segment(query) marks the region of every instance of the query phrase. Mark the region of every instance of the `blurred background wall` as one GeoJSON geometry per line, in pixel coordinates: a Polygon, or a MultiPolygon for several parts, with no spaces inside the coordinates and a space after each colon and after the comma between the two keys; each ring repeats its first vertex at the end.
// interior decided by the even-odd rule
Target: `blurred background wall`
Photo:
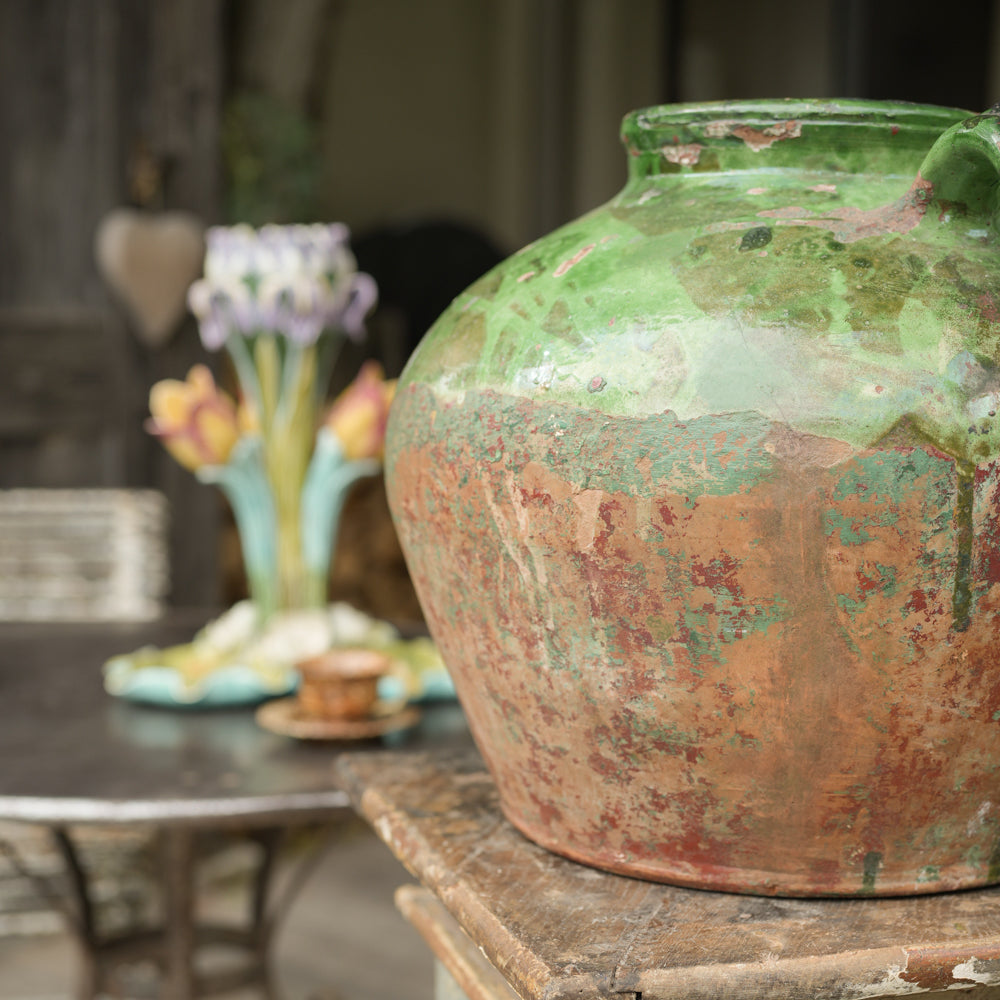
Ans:
{"type": "MultiPolygon", "coordinates": [[[[350,225],[360,265],[378,279],[383,295],[367,348],[345,358],[337,378],[349,379],[365,354],[378,356],[394,376],[427,326],[457,292],[504,255],[610,197],[624,181],[625,165],[616,134],[624,112],[648,104],[757,97],[873,97],[940,103],[980,110],[1000,98],[1000,2],[972,0],[948,8],[920,0],[25,0],[3,0],[0,13],[0,487],[152,486],[167,493],[172,511],[171,560],[174,604],[209,604],[226,598],[225,506],[142,432],[148,388],[158,377],[180,376],[205,356],[190,318],[156,344],[143,337],[96,267],[93,238],[110,212],[135,207],[153,222],[183,211],[203,223],[342,220],[350,225]]],[[[354,516],[373,521],[353,532],[369,549],[341,559],[340,572],[356,577],[374,543],[390,577],[402,571],[379,493],[369,486],[354,516]]],[[[379,613],[417,614],[405,584],[382,583],[365,595],[356,580],[342,592],[379,613]]]]}

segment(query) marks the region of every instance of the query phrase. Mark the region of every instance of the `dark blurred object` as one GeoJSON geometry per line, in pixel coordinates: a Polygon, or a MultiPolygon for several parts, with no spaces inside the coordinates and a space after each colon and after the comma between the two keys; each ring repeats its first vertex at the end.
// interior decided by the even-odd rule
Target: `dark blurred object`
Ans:
{"type": "Polygon", "coordinates": [[[840,96],[901,100],[981,111],[993,104],[1000,95],[988,93],[995,5],[989,0],[967,0],[949,10],[933,0],[845,0],[833,8],[839,54],[840,96]]]}
{"type": "Polygon", "coordinates": [[[443,220],[432,220],[413,224],[383,227],[355,237],[352,242],[359,269],[372,275],[379,287],[379,304],[369,323],[369,354],[382,362],[388,377],[397,377],[420,340],[432,324],[457,295],[506,256],[486,235],[467,225],[443,220]]]}
{"type": "Polygon", "coordinates": [[[929,0],[780,0],[664,0],[662,97],[668,102],[794,97],[799,98],[861,98],[929,103],[981,111],[998,99],[997,32],[995,5],[987,0],[973,0],[948,8],[929,0]]]}

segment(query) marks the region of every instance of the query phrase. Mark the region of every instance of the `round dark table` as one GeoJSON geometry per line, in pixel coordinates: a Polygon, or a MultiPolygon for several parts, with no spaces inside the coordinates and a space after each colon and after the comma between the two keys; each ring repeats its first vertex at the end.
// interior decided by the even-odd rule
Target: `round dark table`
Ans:
{"type": "MultiPolygon", "coordinates": [[[[268,881],[282,831],[293,825],[329,819],[350,809],[349,800],[334,781],[334,765],[340,751],[385,747],[382,741],[342,743],[300,741],[266,731],[256,724],[252,708],[176,709],[141,706],[110,697],[102,686],[101,666],[107,658],[148,643],[163,646],[188,640],[209,615],[187,611],[150,624],[0,624],[0,819],[39,823],[49,828],[65,861],[76,896],[70,924],[87,957],[78,995],[88,1000],[107,986],[114,967],[143,955],[154,960],[162,969],[161,997],[184,1000],[254,981],[269,996],[266,953],[278,914],[268,911],[268,881]],[[67,827],[83,824],[148,826],[163,839],[164,926],[107,938],[96,928],[85,875],[67,827]],[[228,829],[252,831],[264,848],[255,881],[251,918],[246,928],[195,926],[193,889],[194,845],[199,831],[228,829]],[[247,957],[244,966],[229,975],[207,980],[196,975],[194,958],[199,946],[220,943],[240,948],[247,957]]],[[[420,724],[407,734],[393,734],[393,746],[471,745],[461,710],[454,701],[424,705],[420,724]]]]}

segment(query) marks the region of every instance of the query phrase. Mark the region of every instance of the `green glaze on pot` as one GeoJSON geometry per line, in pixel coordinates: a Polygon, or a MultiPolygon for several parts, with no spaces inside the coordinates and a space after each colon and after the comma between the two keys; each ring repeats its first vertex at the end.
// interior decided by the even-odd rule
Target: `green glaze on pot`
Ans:
{"type": "Polygon", "coordinates": [[[938,891],[997,879],[989,859],[1000,855],[1000,775],[993,750],[1000,713],[1000,680],[993,668],[1000,599],[997,456],[1000,451],[1000,275],[995,228],[1000,161],[998,116],[903,104],[787,101],[650,108],[624,120],[630,179],[615,200],[516,253],[459,297],[426,337],[401,379],[386,446],[390,499],[414,581],[508,815],[528,835],[559,852],[609,869],[686,884],[757,892],[855,894],[938,891]]]}
{"type": "MultiPolygon", "coordinates": [[[[996,454],[998,425],[989,415],[1000,389],[976,361],[997,357],[1000,286],[989,217],[934,195],[935,177],[949,178],[947,159],[935,154],[936,174],[925,178],[920,167],[941,130],[968,117],[962,112],[849,102],[827,106],[789,102],[787,107],[715,107],[635,113],[626,120],[624,133],[633,171],[626,189],[608,205],[521,251],[462,295],[452,308],[453,323],[438,324],[407,375],[414,381],[440,382],[449,392],[484,386],[529,395],[543,390],[551,399],[621,415],[671,410],[684,420],[725,409],[756,412],[808,433],[831,435],[862,448],[881,438],[905,413],[931,441],[966,458],[996,454]],[[752,139],[772,129],[771,143],[752,139]],[[927,219],[917,239],[910,234],[927,219]]],[[[985,142],[991,190],[1000,158],[995,143],[985,142]]],[[[941,143],[954,148],[955,133],[941,143]]]]}

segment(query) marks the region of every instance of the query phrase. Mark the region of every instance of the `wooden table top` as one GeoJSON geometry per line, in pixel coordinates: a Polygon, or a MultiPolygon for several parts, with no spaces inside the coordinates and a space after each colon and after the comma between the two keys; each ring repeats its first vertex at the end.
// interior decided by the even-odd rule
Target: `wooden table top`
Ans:
{"type": "Polygon", "coordinates": [[[759,998],[859,1000],[873,998],[978,988],[977,996],[998,996],[982,986],[1000,986],[1000,888],[906,898],[837,900],[762,898],[672,887],[600,872],[552,854],[525,839],[501,815],[496,788],[476,753],[453,754],[432,752],[347,754],[337,763],[341,781],[355,805],[404,864],[437,896],[471,938],[525,1000],[584,1000],[633,993],[645,1000],[759,998]]]}
{"type": "MultiPolygon", "coordinates": [[[[253,708],[181,709],[142,706],[110,696],[103,688],[101,668],[105,659],[149,643],[161,646],[189,640],[208,615],[194,612],[143,624],[0,624],[0,818],[57,825],[69,823],[181,824],[211,826],[266,824],[318,817],[349,808],[348,798],[338,786],[333,763],[344,749],[385,748],[382,742],[307,742],[265,731],[255,721],[253,708]]],[[[399,737],[401,745],[470,744],[460,707],[453,702],[426,707],[419,729],[399,737]]]]}

